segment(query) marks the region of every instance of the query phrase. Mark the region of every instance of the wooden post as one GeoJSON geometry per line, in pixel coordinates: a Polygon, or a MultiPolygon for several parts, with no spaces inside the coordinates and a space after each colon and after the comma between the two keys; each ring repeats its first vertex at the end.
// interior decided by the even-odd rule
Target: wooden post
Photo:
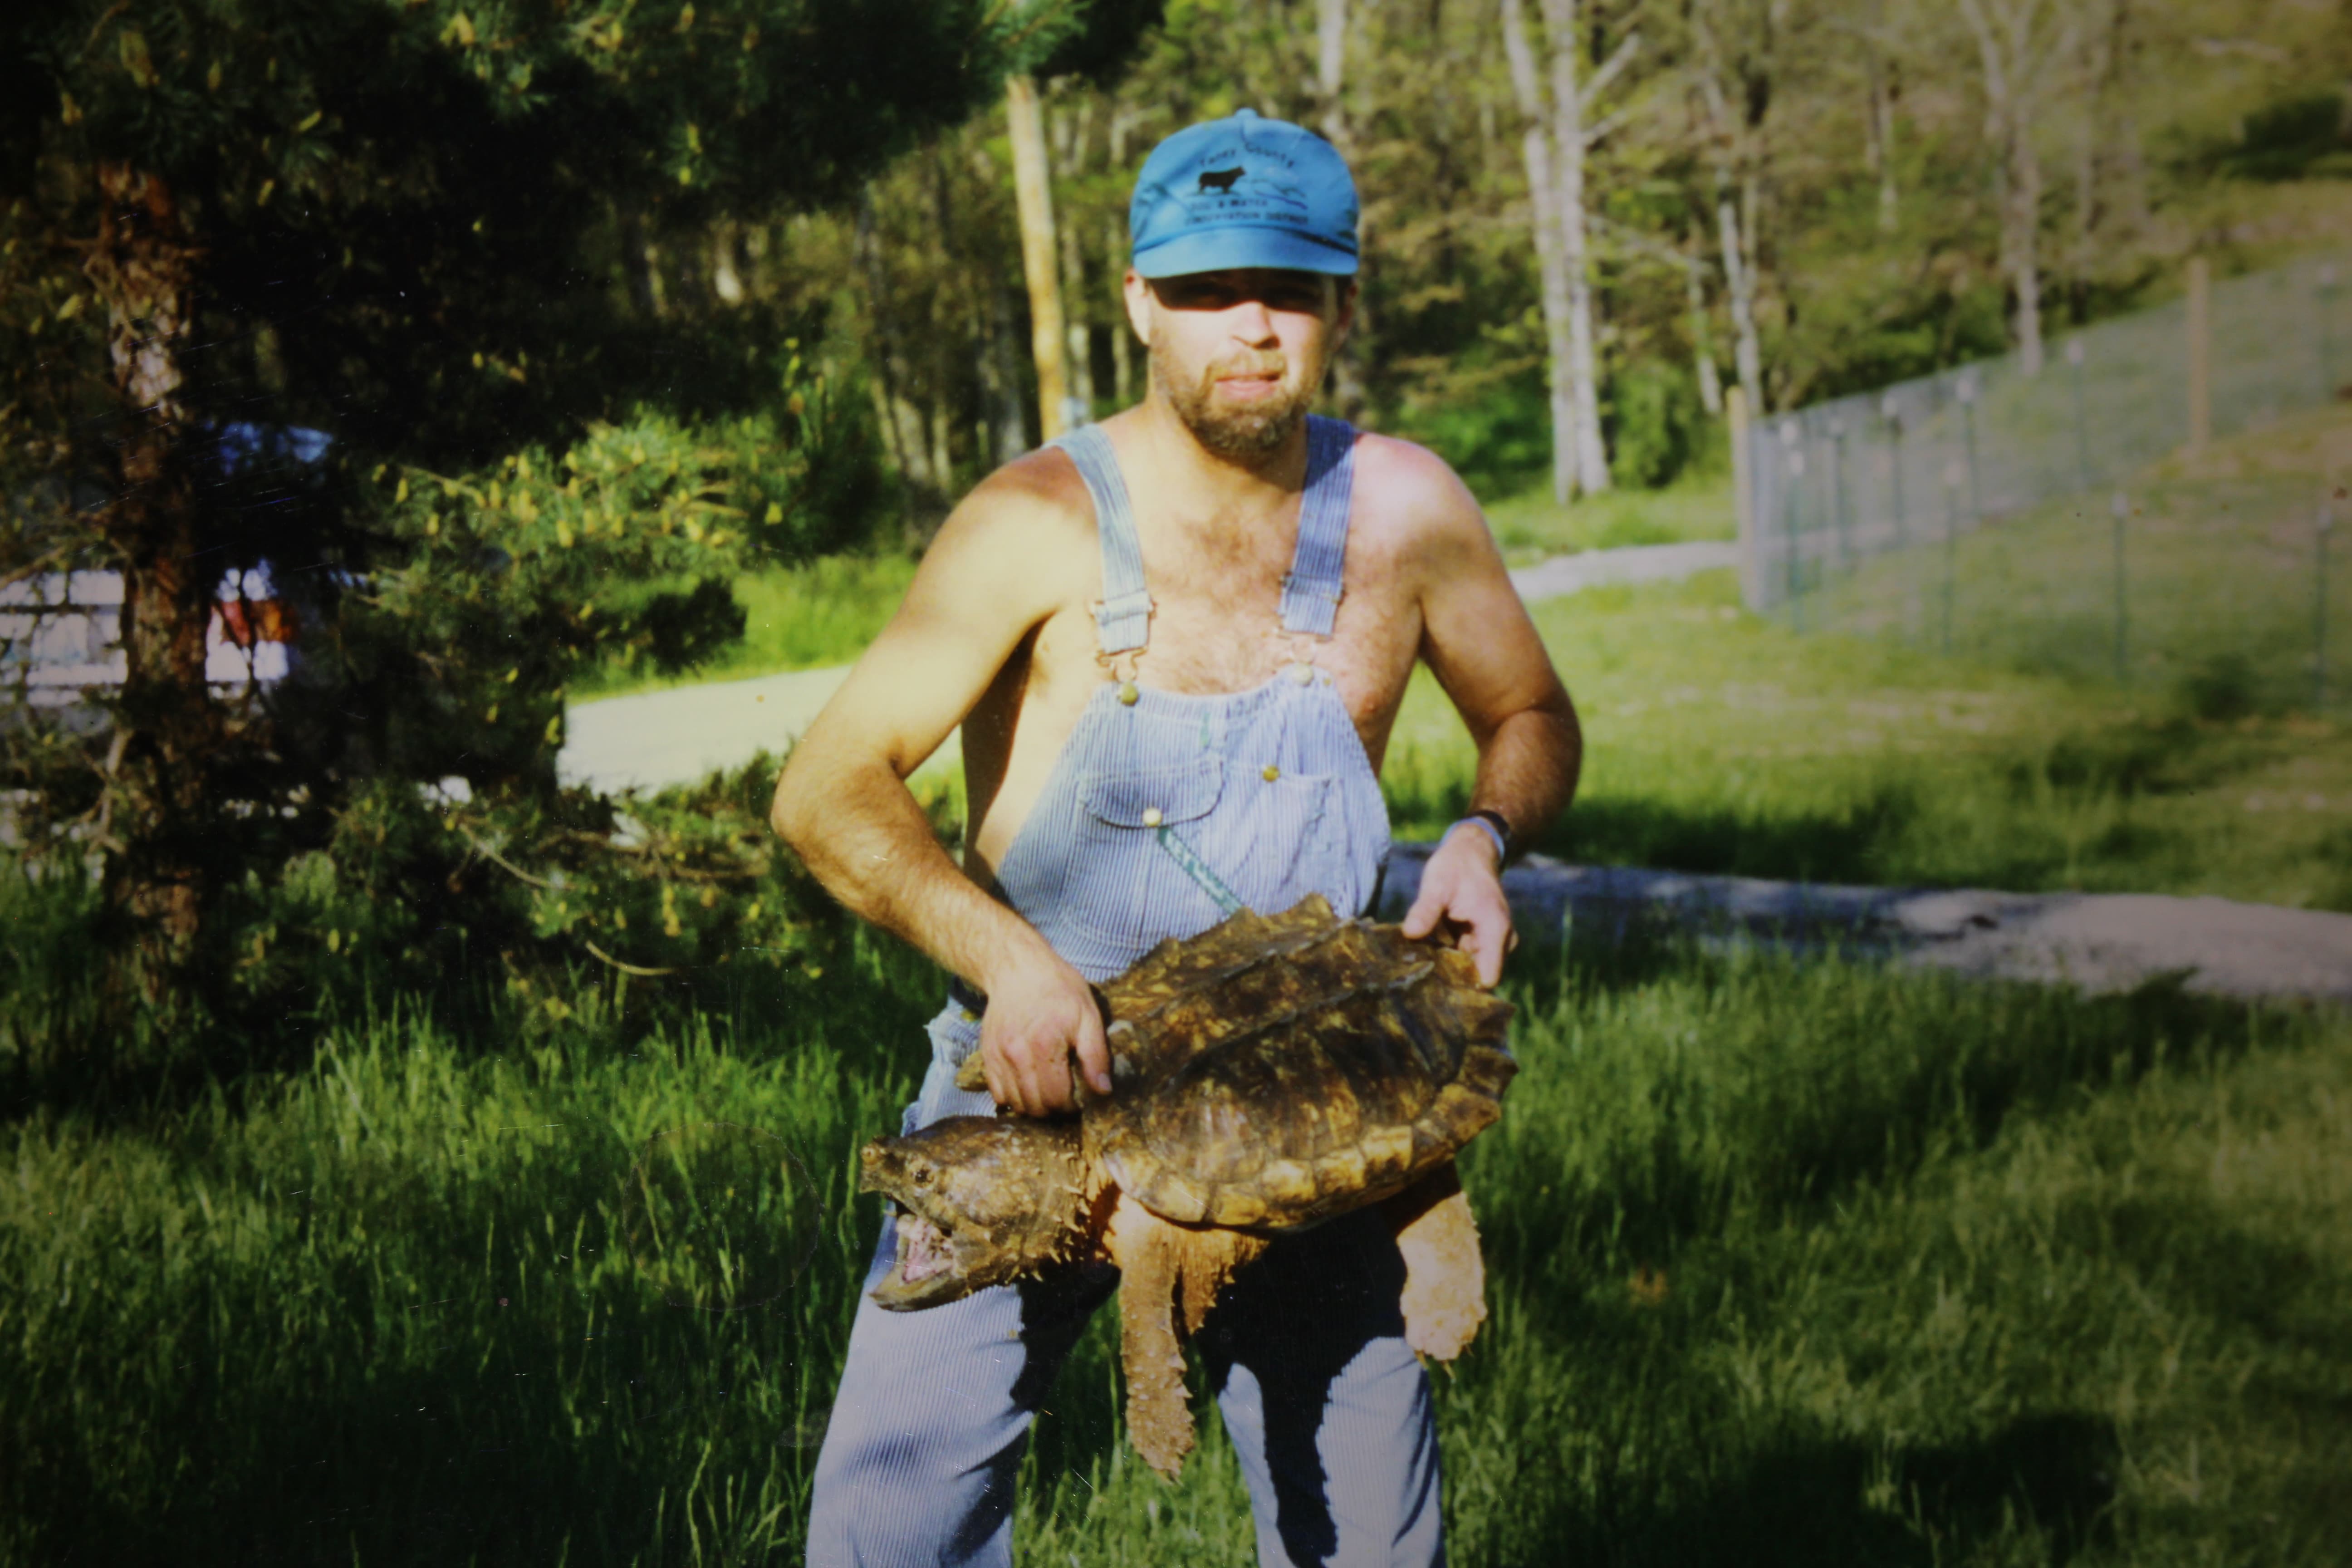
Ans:
{"type": "Polygon", "coordinates": [[[1008,123],[1014,166],[1016,201],[1025,276],[1032,313],[1032,345],[1037,377],[1041,437],[1050,442],[1067,429],[1067,384],[1065,364],[1065,331],[1058,278],[1059,263],[1051,196],[1049,167],[1041,113],[1034,81],[1018,74],[1007,79],[1008,123]]]}
{"type": "Polygon", "coordinates": [[[2203,451],[2211,437],[2210,267],[2205,257],[2192,257],[2188,265],[2188,333],[2189,449],[2192,454],[2203,451]]]}
{"type": "Polygon", "coordinates": [[[1743,602],[1752,612],[1763,608],[1762,542],[1759,534],[1753,483],[1749,412],[1745,390],[1736,384],[1725,391],[1733,473],[1740,580],[1743,602]]]}

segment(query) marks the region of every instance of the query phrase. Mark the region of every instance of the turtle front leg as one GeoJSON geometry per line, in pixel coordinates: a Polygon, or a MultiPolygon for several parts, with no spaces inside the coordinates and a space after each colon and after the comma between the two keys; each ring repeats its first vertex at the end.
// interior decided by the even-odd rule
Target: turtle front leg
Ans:
{"type": "Polygon", "coordinates": [[[1181,1252],[1174,1228],[1122,1194],[1105,1233],[1105,1247],[1120,1271],[1121,1350],[1127,1384],[1126,1417],[1130,1441],[1157,1472],[1172,1482],[1196,1442],[1183,1377],[1184,1365],[1179,1331],[1181,1252]]]}
{"type": "Polygon", "coordinates": [[[1473,1339],[1485,1318],[1483,1259],[1476,1227],[1454,1163],[1449,1161],[1381,1205],[1393,1227],[1407,1270],[1402,1300],[1407,1342],[1418,1352],[1444,1362],[1456,1358],[1473,1339]]]}

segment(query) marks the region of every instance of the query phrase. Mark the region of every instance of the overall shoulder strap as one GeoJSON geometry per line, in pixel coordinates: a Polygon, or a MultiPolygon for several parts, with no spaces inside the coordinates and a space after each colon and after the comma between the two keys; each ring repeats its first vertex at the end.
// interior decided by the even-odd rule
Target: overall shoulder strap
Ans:
{"type": "Polygon", "coordinates": [[[1103,581],[1103,599],[1097,608],[1099,647],[1106,655],[1135,651],[1146,647],[1152,604],[1147,590],[1140,548],[1129,500],[1112,446],[1098,426],[1089,424],[1068,433],[1050,444],[1061,447],[1076,463],[1096,509],[1103,581]]]}
{"type": "Polygon", "coordinates": [[[1284,630],[1326,637],[1331,634],[1342,589],[1344,562],[1352,496],[1354,430],[1346,421],[1309,416],[1307,468],[1293,563],[1282,584],[1281,613],[1284,630]]]}

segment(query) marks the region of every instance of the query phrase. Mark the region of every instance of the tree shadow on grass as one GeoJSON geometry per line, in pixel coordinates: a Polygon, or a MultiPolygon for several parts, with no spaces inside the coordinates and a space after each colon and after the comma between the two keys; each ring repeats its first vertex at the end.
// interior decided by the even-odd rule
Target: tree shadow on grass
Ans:
{"type": "Polygon", "coordinates": [[[1580,803],[1540,840],[1538,850],[1575,864],[1641,867],[1697,874],[1846,883],[1873,883],[1884,879],[1893,847],[1923,816],[1916,792],[1900,784],[1881,784],[1843,812],[1777,811],[1768,814],[1725,805],[1700,806],[1650,799],[1600,798],[1580,803]]]}
{"type": "Polygon", "coordinates": [[[1612,1504],[1563,1488],[1528,1497],[1524,1531],[1516,1531],[1502,1561],[1738,1568],[1853,1564],[1859,1568],[1919,1568],[1983,1556],[2066,1563],[2108,1540],[2119,1449],[2111,1423],[2072,1414],[2029,1416],[1971,1442],[1878,1452],[1849,1440],[1792,1436],[1691,1487],[1676,1477],[1650,1494],[1612,1504]]]}

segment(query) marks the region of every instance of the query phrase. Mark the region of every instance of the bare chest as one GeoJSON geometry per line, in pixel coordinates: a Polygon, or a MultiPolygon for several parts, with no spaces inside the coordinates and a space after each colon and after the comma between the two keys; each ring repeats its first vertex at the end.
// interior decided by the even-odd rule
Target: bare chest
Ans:
{"type": "Polygon", "coordinates": [[[1375,549],[1350,546],[1331,635],[1321,637],[1285,628],[1282,613],[1283,579],[1291,563],[1286,552],[1245,551],[1145,537],[1152,608],[1147,647],[1133,656],[1107,660],[1099,656],[1091,605],[1080,614],[1057,617],[1034,648],[1045,682],[1067,689],[1129,677],[1141,685],[1193,695],[1240,692],[1276,679],[1303,662],[1329,676],[1355,721],[1369,755],[1377,762],[1418,649],[1421,632],[1416,600],[1375,549]]]}

